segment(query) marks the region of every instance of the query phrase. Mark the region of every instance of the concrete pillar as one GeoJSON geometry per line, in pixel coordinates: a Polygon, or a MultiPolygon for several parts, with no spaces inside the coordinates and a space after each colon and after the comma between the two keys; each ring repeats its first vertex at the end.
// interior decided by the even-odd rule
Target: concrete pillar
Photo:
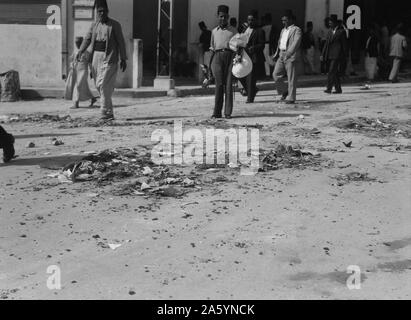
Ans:
{"type": "Polygon", "coordinates": [[[157,76],[154,80],[154,88],[160,90],[164,90],[168,91],[174,89],[175,87],[175,83],[174,79],[173,79],[168,76],[157,76]]]}
{"type": "Polygon", "coordinates": [[[134,39],[133,42],[133,81],[132,85],[134,90],[135,89],[139,88],[142,86],[143,76],[143,43],[142,39],[134,39]]]}

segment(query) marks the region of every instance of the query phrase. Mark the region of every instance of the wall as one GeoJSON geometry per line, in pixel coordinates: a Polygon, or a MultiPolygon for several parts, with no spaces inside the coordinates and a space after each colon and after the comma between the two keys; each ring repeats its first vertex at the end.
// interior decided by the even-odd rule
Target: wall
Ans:
{"type": "Polygon", "coordinates": [[[189,0],[189,14],[188,33],[189,53],[192,59],[196,61],[197,49],[201,32],[198,26],[198,22],[204,21],[210,30],[211,30],[218,25],[217,14],[217,7],[222,4],[228,5],[230,8],[230,17],[236,17],[238,20],[239,13],[240,0],[209,0],[205,1],[201,0],[189,0]]]}
{"type": "Polygon", "coordinates": [[[257,10],[260,18],[267,13],[271,13],[273,19],[273,23],[276,27],[277,30],[281,30],[282,26],[281,22],[281,18],[287,10],[291,10],[297,18],[297,25],[301,26],[304,24],[305,12],[305,2],[302,0],[252,0],[254,1],[246,0],[240,0],[240,23],[245,22],[250,11],[253,10],[257,10]]]}
{"type": "Polygon", "coordinates": [[[4,72],[13,69],[19,72],[20,78],[21,86],[26,87],[30,86],[43,87],[56,87],[64,85],[62,78],[62,58],[61,54],[62,38],[61,30],[50,30],[44,25],[30,25],[14,24],[16,25],[0,24],[0,72],[4,72]]]}
{"type": "Polygon", "coordinates": [[[343,12],[344,14],[344,0],[306,0],[306,10],[305,17],[306,21],[312,21],[314,24],[314,32],[317,33],[324,24],[324,19],[332,14],[337,14],[340,19],[344,18],[343,12]]]}

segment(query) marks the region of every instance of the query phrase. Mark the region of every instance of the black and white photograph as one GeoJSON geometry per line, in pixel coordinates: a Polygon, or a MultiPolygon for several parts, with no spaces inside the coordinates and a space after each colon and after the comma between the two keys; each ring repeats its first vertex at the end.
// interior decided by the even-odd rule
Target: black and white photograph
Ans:
{"type": "Polygon", "coordinates": [[[0,0],[0,301],[125,300],[158,302],[150,308],[150,319],[253,317],[261,310],[254,303],[265,301],[309,301],[409,300],[411,296],[411,6],[410,0],[0,0]]]}

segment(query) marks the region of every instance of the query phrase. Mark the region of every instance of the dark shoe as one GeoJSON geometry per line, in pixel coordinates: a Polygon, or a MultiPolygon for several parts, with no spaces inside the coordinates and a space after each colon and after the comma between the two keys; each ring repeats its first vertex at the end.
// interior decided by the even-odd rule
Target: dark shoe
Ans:
{"type": "Polygon", "coordinates": [[[220,115],[214,115],[210,118],[213,119],[220,119],[223,117],[220,115]]]}
{"type": "Polygon", "coordinates": [[[285,101],[286,100],[288,96],[288,92],[285,93],[284,92],[281,98],[281,101],[285,101]]]}
{"type": "Polygon", "coordinates": [[[89,106],[90,108],[94,107],[94,105],[97,101],[97,97],[96,99],[95,97],[91,99],[91,102],[89,106]]]}
{"type": "Polygon", "coordinates": [[[105,121],[113,121],[115,120],[114,115],[104,115],[102,116],[101,116],[100,120],[105,121]]]}
{"type": "Polygon", "coordinates": [[[331,93],[333,94],[342,94],[343,93],[342,90],[337,90],[333,92],[331,93]]]}
{"type": "Polygon", "coordinates": [[[289,104],[295,104],[295,100],[288,100],[284,103],[289,104]]]}
{"type": "Polygon", "coordinates": [[[324,93],[328,94],[332,94],[332,91],[330,90],[325,90],[324,93]]]}
{"type": "Polygon", "coordinates": [[[248,94],[246,90],[245,89],[241,89],[240,92],[242,96],[246,97],[248,94]]]}
{"type": "Polygon", "coordinates": [[[225,119],[232,119],[232,116],[231,115],[227,115],[226,114],[225,119]]]}
{"type": "Polygon", "coordinates": [[[15,140],[13,136],[11,134],[7,134],[4,145],[3,150],[3,159],[4,163],[8,163],[9,162],[15,157],[15,153],[14,144],[15,140]]]}
{"type": "Polygon", "coordinates": [[[248,100],[247,99],[246,104],[253,104],[254,102],[254,100],[248,100]]]}

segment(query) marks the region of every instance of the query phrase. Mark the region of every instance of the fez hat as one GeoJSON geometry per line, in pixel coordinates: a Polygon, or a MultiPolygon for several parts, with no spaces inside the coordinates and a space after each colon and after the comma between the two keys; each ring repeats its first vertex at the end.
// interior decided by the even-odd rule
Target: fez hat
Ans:
{"type": "Polygon", "coordinates": [[[206,28],[206,25],[204,21],[202,21],[199,23],[199,27],[202,28],[206,28]]]}
{"type": "Polygon", "coordinates": [[[94,8],[97,8],[102,7],[108,9],[107,1],[105,0],[95,0],[94,4],[94,8]]]}
{"type": "Polygon", "coordinates": [[[84,38],[80,36],[76,36],[78,37],[75,37],[75,41],[76,43],[79,42],[83,42],[84,38]]]}
{"type": "Polygon", "coordinates": [[[229,14],[229,7],[225,5],[219,5],[218,8],[217,13],[222,13],[229,14]]]}
{"type": "Polygon", "coordinates": [[[249,15],[253,16],[254,18],[258,18],[258,11],[256,10],[251,10],[250,12],[249,10],[249,15]]]}

